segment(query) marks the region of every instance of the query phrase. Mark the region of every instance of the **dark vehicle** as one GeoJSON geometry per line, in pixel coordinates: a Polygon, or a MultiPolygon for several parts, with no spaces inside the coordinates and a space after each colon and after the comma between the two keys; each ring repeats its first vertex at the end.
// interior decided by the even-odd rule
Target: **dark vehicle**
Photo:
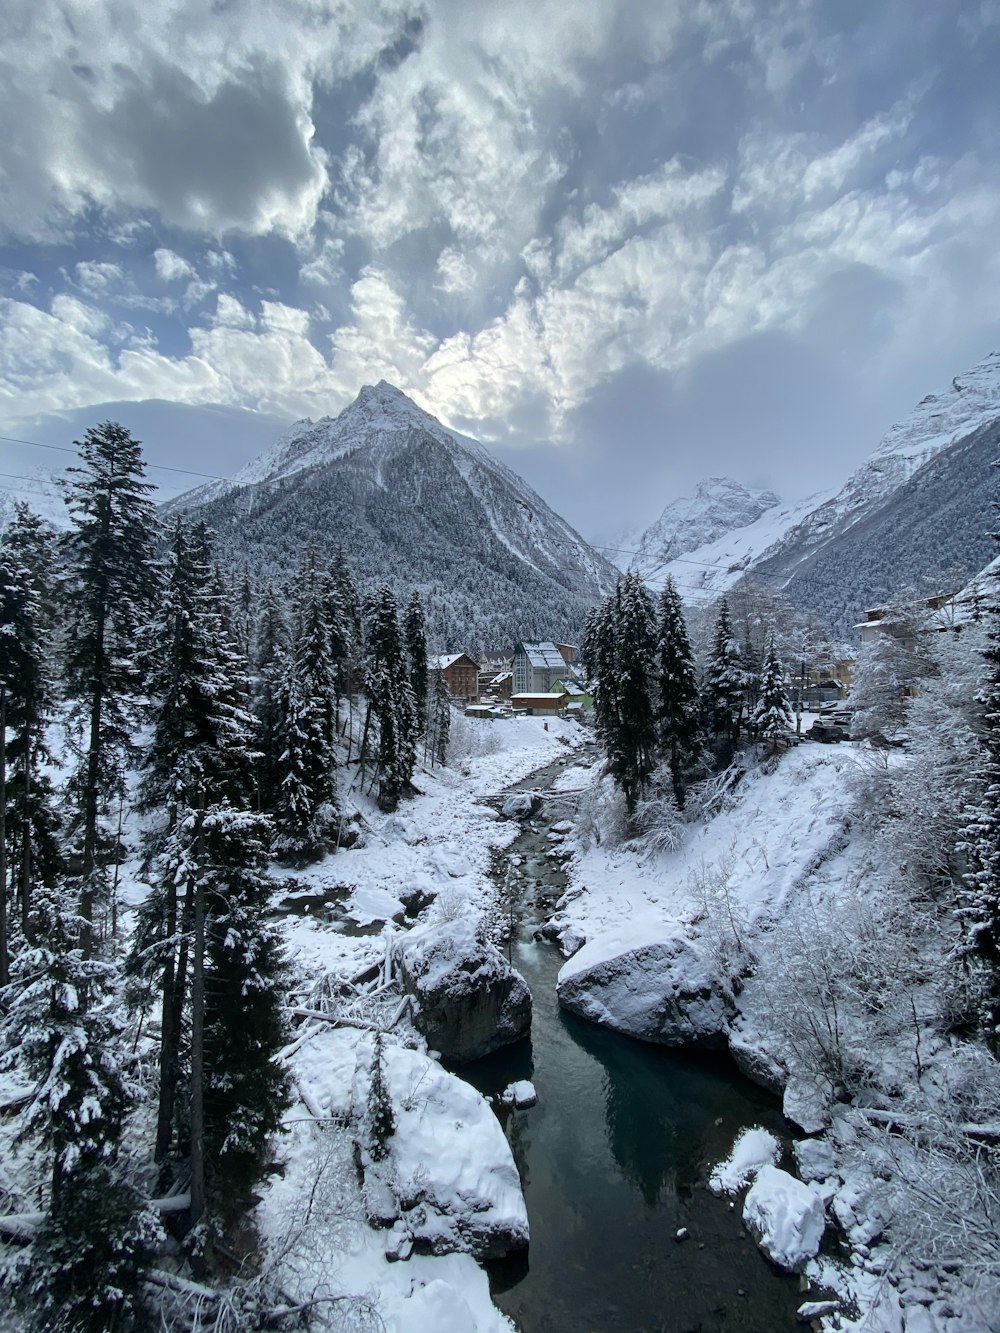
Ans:
{"type": "Polygon", "coordinates": [[[815,722],[809,732],[808,737],[815,741],[822,743],[833,743],[850,740],[850,732],[848,727],[824,719],[815,722]]]}

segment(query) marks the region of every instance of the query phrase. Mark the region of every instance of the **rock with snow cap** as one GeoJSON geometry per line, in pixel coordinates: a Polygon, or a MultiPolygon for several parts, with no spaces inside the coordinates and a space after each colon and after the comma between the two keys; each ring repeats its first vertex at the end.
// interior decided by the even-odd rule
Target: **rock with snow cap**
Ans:
{"type": "Polygon", "coordinates": [[[627,926],[619,932],[610,932],[583,946],[561,969],[557,987],[559,1004],[585,1018],[637,1038],[670,1046],[695,1045],[721,1047],[733,1005],[732,994],[701,949],[679,932],[650,942],[639,937],[632,940],[627,926]]]}
{"type": "Polygon", "coordinates": [[[399,942],[396,954],[404,987],[418,1002],[414,1023],[430,1045],[448,1061],[460,1063],[476,1059],[528,1035],[531,1023],[531,996],[525,981],[493,945],[478,939],[473,924],[463,919],[417,926],[399,942]]]}
{"type": "Polygon", "coordinates": [[[800,1272],[809,1260],[817,1254],[825,1227],[825,1215],[822,1199],[814,1190],[788,1173],[772,1165],[765,1165],[760,1168],[744,1202],[743,1219],[758,1244],[775,1264],[789,1272],[800,1272]]]}

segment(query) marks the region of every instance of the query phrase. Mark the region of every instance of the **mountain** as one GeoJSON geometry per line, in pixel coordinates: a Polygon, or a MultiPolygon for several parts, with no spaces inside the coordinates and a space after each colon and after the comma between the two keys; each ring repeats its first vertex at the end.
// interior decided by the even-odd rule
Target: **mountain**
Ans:
{"type": "Polygon", "coordinates": [[[227,565],[244,566],[258,580],[290,570],[306,543],[314,539],[331,555],[341,547],[363,591],[387,581],[402,600],[415,588],[425,601],[432,640],[439,650],[509,645],[519,638],[569,638],[576,642],[587,610],[613,587],[617,571],[543,502],[526,483],[477,442],[452,432],[385,381],[366,387],[338,417],[298,423],[230,480],[211,482],[167,503],[164,514],[184,511],[205,520],[216,532],[219,550],[227,565]]]}
{"type": "Polygon", "coordinates": [[[995,555],[989,534],[994,525],[991,507],[995,485],[992,463],[1000,456],[1000,352],[994,352],[939,393],[927,395],[907,417],[891,427],[870,457],[850,477],[840,490],[765,509],[755,520],[672,557],[654,570],[658,582],[671,573],[686,600],[695,604],[716,599],[746,573],[823,619],[835,633],[850,641],[864,610],[902,589],[931,581],[946,589],[960,587],[995,555]]]}
{"type": "Polygon", "coordinates": [[[736,529],[746,528],[780,503],[779,497],[771,491],[749,489],[729,478],[712,478],[698,484],[693,497],[682,497],[668,504],[658,519],[645,531],[625,537],[619,542],[622,549],[615,562],[622,569],[634,569],[647,582],[655,586],[661,585],[668,565],[679,557],[715,541],[736,529]]]}
{"type": "Polygon", "coordinates": [[[42,469],[35,469],[22,477],[5,478],[0,489],[0,533],[13,516],[15,505],[22,500],[34,512],[58,529],[68,528],[70,524],[70,514],[64,498],[65,492],[65,478],[42,469]]]}

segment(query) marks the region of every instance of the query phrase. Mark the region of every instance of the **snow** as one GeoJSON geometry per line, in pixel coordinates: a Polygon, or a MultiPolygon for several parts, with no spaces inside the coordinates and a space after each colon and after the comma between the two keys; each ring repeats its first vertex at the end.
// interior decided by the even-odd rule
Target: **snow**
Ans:
{"type": "Polygon", "coordinates": [[[744,1202],[743,1219],[770,1259],[779,1266],[791,1272],[800,1272],[817,1253],[825,1227],[824,1207],[821,1197],[807,1185],[773,1165],[767,1164],[760,1168],[744,1202]]]}
{"type": "Polygon", "coordinates": [[[752,1127],[743,1131],[738,1137],[728,1158],[713,1169],[709,1182],[710,1189],[717,1194],[734,1193],[744,1186],[763,1166],[776,1164],[781,1154],[781,1144],[775,1135],[761,1127],[752,1127]]]}

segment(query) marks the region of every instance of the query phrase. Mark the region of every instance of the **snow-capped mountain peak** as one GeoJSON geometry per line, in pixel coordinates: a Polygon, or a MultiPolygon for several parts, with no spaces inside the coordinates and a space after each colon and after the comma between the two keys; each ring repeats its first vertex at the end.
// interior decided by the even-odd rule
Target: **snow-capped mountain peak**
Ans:
{"type": "Polygon", "coordinates": [[[621,540],[622,551],[616,559],[622,569],[632,567],[653,584],[661,582],[667,563],[735,531],[753,524],[767,511],[780,503],[779,497],[771,491],[751,489],[728,477],[713,477],[698,483],[692,496],[680,497],[667,505],[658,519],[647,530],[621,540]]]}

